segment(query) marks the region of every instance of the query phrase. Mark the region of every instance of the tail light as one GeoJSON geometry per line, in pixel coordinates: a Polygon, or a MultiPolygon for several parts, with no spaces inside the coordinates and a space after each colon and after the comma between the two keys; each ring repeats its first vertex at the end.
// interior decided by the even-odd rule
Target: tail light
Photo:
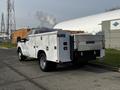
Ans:
{"type": "Polygon", "coordinates": [[[68,50],[68,48],[66,47],[64,47],[64,50],[68,50]]]}
{"type": "Polygon", "coordinates": [[[67,48],[68,43],[67,42],[63,42],[63,46],[64,44],[63,48],[64,50],[68,50],[68,46],[67,48]]]}
{"type": "Polygon", "coordinates": [[[68,43],[66,42],[64,42],[63,45],[68,45],[68,43]]]}

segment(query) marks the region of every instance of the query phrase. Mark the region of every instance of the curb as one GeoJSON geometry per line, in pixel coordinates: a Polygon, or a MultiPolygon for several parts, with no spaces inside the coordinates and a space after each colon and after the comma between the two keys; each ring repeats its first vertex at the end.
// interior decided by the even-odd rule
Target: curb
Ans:
{"type": "Polygon", "coordinates": [[[120,68],[118,67],[116,67],[108,65],[101,63],[89,63],[89,65],[96,66],[97,67],[104,68],[111,71],[120,72],[120,68]]]}
{"type": "Polygon", "coordinates": [[[0,47],[0,49],[8,49],[10,48],[0,47]]]}
{"type": "Polygon", "coordinates": [[[0,49],[15,49],[17,48],[12,48],[0,47],[0,49]]]}

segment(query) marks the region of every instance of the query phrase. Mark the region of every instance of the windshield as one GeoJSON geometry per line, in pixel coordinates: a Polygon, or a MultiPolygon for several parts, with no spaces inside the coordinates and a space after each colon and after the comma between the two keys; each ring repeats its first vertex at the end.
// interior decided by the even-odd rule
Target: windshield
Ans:
{"type": "Polygon", "coordinates": [[[57,29],[53,29],[45,28],[33,28],[29,33],[28,35],[35,34],[43,33],[48,32],[57,31],[57,29]]]}
{"type": "Polygon", "coordinates": [[[27,34],[30,35],[34,34],[35,30],[32,30],[27,34]]]}

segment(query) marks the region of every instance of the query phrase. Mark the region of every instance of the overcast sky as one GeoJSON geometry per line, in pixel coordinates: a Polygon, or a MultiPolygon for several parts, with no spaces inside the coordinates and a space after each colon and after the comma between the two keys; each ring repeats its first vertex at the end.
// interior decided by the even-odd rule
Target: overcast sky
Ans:
{"type": "MultiPolygon", "coordinates": [[[[36,27],[38,24],[38,22],[35,16],[37,10],[38,11],[42,11],[54,16],[57,20],[58,22],[71,19],[76,18],[82,17],[94,14],[104,12],[105,10],[110,8],[119,6],[120,8],[120,0],[15,0],[15,6],[16,16],[16,20],[17,28],[30,26],[31,27],[36,27]]],[[[8,0],[0,0],[0,15],[3,11],[5,14],[6,17],[6,1],[8,0]]]]}

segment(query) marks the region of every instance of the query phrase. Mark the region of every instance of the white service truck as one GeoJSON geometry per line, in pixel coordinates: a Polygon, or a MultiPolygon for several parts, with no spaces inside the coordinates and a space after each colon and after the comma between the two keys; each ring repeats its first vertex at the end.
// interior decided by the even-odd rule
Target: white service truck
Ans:
{"type": "Polygon", "coordinates": [[[39,60],[39,64],[42,71],[48,71],[53,69],[56,68],[58,62],[59,63],[63,63],[70,62],[77,63],[77,62],[82,60],[84,61],[95,60],[97,57],[102,58],[104,57],[104,41],[102,36],[100,35],[93,35],[75,34],[71,34],[65,31],[61,30],[44,28],[39,28],[41,29],[32,29],[30,35],[29,33],[28,38],[20,40],[18,43],[17,48],[17,50],[19,58],[20,61],[24,60],[28,57],[33,58],[35,58],[39,60]]]}

